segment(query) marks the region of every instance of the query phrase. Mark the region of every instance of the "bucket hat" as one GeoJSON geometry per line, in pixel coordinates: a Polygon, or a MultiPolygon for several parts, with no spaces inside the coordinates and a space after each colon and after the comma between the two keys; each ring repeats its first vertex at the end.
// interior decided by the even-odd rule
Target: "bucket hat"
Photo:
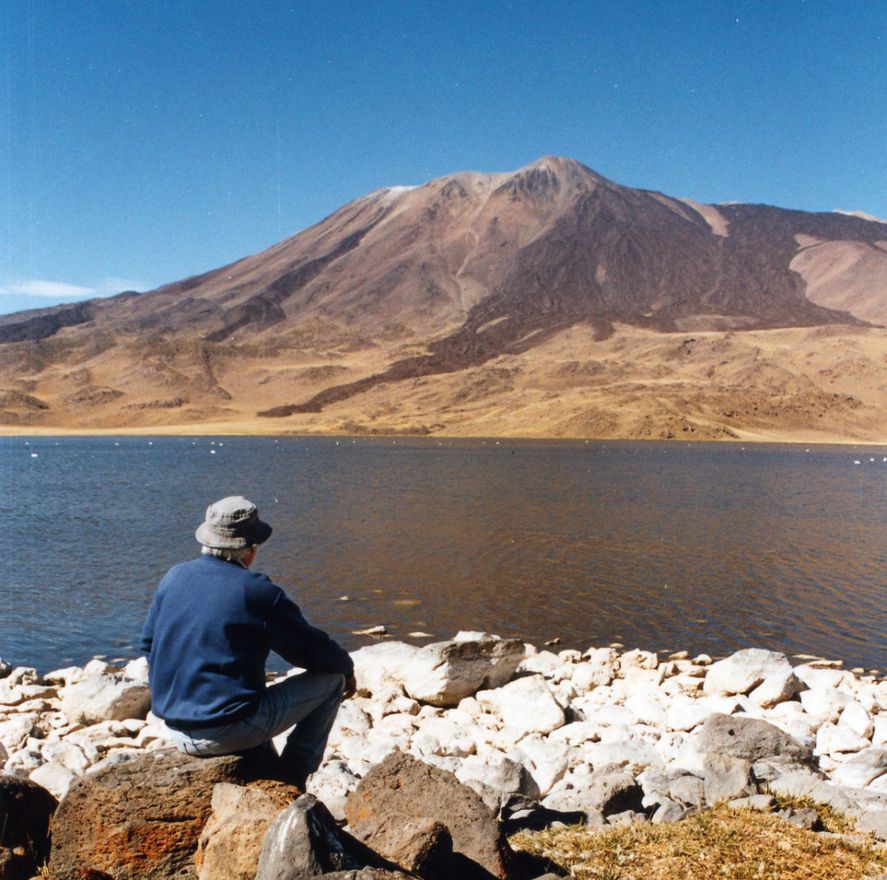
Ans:
{"type": "Polygon", "coordinates": [[[239,549],[264,543],[272,533],[271,525],[261,520],[256,505],[242,496],[229,496],[209,505],[206,511],[204,522],[196,529],[195,538],[206,547],[221,549],[239,549]]]}

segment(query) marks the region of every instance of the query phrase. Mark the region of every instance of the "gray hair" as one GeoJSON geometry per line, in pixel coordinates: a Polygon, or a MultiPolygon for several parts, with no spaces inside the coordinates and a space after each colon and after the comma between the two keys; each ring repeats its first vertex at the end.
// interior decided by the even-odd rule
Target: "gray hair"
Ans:
{"type": "Polygon", "coordinates": [[[218,548],[210,547],[203,545],[201,551],[202,554],[220,558],[226,561],[233,562],[239,562],[243,560],[256,545],[252,545],[241,548],[218,548]]]}

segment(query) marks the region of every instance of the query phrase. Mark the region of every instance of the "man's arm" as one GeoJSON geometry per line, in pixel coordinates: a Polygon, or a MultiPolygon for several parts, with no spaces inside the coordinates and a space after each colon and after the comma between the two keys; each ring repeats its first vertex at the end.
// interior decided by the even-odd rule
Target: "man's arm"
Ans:
{"type": "Polygon", "coordinates": [[[348,653],[327,634],[307,622],[296,604],[280,590],[272,608],[270,618],[267,623],[267,631],[270,637],[271,648],[288,662],[311,671],[338,672],[353,680],[353,663],[348,653]]]}

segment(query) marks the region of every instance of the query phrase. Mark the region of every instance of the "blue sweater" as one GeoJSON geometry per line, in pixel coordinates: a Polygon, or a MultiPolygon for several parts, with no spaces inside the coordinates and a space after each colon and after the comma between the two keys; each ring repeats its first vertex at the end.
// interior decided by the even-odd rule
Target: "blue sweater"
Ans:
{"type": "Polygon", "coordinates": [[[324,632],[309,625],[298,608],[268,577],[215,557],[204,556],[173,567],[159,583],[142,632],[141,649],[148,659],[153,712],[175,728],[211,727],[247,717],[254,712],[265,686],[265,662],[271,649],[291,664],[313,671],[337,672],[347,676],[353,674],[353,664],[347,652],[324,632]]]}

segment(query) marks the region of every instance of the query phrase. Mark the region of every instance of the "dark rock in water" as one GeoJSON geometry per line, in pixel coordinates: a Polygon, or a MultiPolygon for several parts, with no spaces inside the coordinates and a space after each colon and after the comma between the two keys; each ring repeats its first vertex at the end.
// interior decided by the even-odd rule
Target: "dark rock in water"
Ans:
{"type": "Polygon", "coordinates": [[[435,864],[435,870],[445,870],[441,875],[466,880],[495,877],[504,880],[516,859],[493,815],[474,791],[461,783],[450,773],[431,766],[401,752],[394,752],[370,770],[346,802],[345,814],[354,835],[387,858],[394,859],[397,852],[403,852],[407,845],[406,840],[398,842],[392,833],[399,821],[403,827],[423,817],[443,824],[449,832],[452,842],[452,855],[444,869],[435,864]]]}
{"type": "MultiPolygon", "coordinates": [[[[0,829],[2,836],[0,844],[11,850],[21,846],[39,862],[45,859],[49,851],[48,831],[51,817],[57,806],[57,800],[51,793],[34,782],[14,776],[2,775],[0,779],[0,829]]],[[[10,864],[16,860],[11,856],[8,860],[10,864]]]]}
{"type": "Polygon", "coordinates": [[[786,757],[798,762],[809,762],[812,758],[812,750],[773,725],[762,720],[718,714],[714,714],[705,721],[694,741],[695,748],[701,753],[720,753],[753,762],[772,756],[786,757]]]}
{"type": "Polygon", "coordinates": [[[53,880],[83,880],[88,870],[109,875],[115,880],[167,880],[172,877],[193,880],[196,876],[193,859],[201,832],[210,815],[213,787],[218,782],[245,783],[255,781],[264,770],[252,757],[228,756],[202,759],[190,757],[172,749],[149,752],[101,769],[77,779],[59,805],[52,823],[52,848],[49,867],[53,880]]]}
{"type": "Polygon", "coordinates": [[[358,872],[357,877],[364,868],[392,868],[350,835],[340,830],[335,820],[323,804],[311,795],[303,795],[278,815],[265,835],[255,876],[256,880],[305,880],[334,872],[358,872]]]}

